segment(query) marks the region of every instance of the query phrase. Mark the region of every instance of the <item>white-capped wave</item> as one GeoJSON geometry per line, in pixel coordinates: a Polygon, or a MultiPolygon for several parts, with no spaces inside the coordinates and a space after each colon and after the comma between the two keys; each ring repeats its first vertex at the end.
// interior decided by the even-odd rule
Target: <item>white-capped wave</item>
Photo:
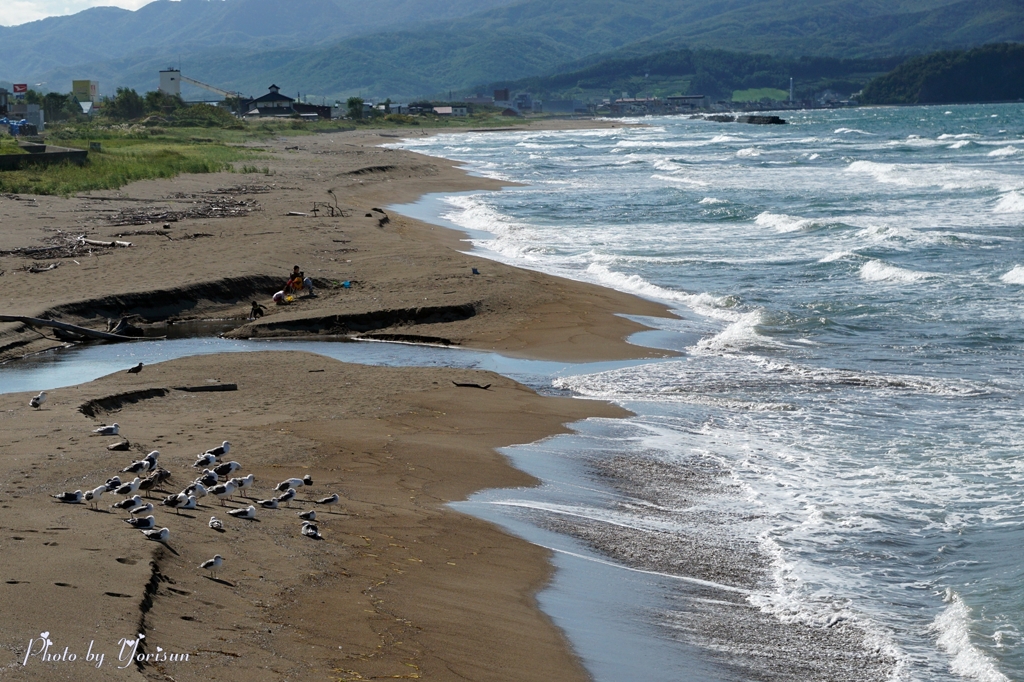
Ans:
{"type": "Polygon", "coordinates": [[[1009,192],[1001,197],[992,210],[996,213],[1024,213],[1024,195],[1017,192],[1009,192]]]}
{"type": "Polygon", "coordinates": [[[988,157],[1006,157],[1015,155],[1021,153],[1020,149],[1010,145],[1010,146],[999,148],[988,153],[988,157]]]}
{"type": "MultiPolygon", "coordinates": [[[[654,284],[637,275],[628,275],[614,271],[599,263],[591,263],[585,271],[599,283],[608,285],[615,289],[657,299],[681,302],[704,314],[715,317],[721,318],[721,312],[727,311],[737,303],[732,297],[716,297],[708,293],[694,294],[664,288],[654,284]],[[716,313],[711,311],[721,311],[716,313]]],[[[734,319],[735,314],[731,313],[727,319],[734,319]]]]}
{"type": "Polygon", "coordinates": [[[757,157],[761,156],[762,151],[754,147],[750,147],[741,149],[736,152],[736,156],[740,158],[750,158],[757,157]]]}
{"type": "Polygon", "coordinates": [[[1010,284],[1024,284],[1024,266],[1016,265],[1009,271],[1000,277],[1001,281],[1010,284]]]}
{"type": "Polygon", "coordinates": [[[930,273],[914,271],[891,265],[878,260],[870,260],[863,265],[860,270],[860,277],[866,281],[873,282],[881,282],[885,281],[910,283],[924,280],[930,277],[930,273]]]}
{"type": "Polygon", "coordinates": [[[828,263],[833,262],[857,255],[852,251],[845,250],[843,251],[835,251],[830,253],[818,260],[819,263],[828,263]]]}
{"type": "Polygon", "coordinates": [[[950,668],[957,675],[982,682],[1009,682],[1009,678],[997,669],[996,663],[972,643],[970,637],[971,610],[957,593],[948,588],[944,598],[948,605],[935,619],[931,626],[932,631],[937,633],[937,644],[951,657],[950,668]]]}
{"type": "Polygon", "coordinates": [[[724,204],[728,203],[728,201],[712,197],[704,197],[697,203],[704,205],[717,205],[724,204]]]}
{"type": "Polygon", "coordinates": [[[942,134],[938,136],[938,140],[947,140],[951,139],[962,140],[974,139],[980,137],[980,135],[973,133],[951,134],[942,134]]]}
{"type": "Polygon", "coordinates": [[[857,129],[845,127],[842,127],[835,130],[833,134],[847,134],[851,133],[863,135],[872,135],[872,133],[857,129]]]}
{"type": "Polygon", "coordinates": [[[708,182],[684,176],[676,175],[653,174],[652,178],[672,183],[704,187],[709,185],[708,182]]]}
{"type": "Polygon", "coordinates": [[[716,335],[699,340],[694,349],[695,352],[714,353],[734,352],[754,348],[778,345],[770,339],[760,334],[757,329],[764,321],[764,314],[761,309],[740,314],[738,318],[716,335]]]}
{"type": "Polygon", "coordinates": [[[960,149],[968,146],[974,144],[969,140],[958,140],[949,146],[949,149],[960,149]]]}
{"type": "Polygon", "coordinates": [[[812,229],[824,226],[828,223],[816,219],[806,218],[801,218],[784,214],[775,214],[767,211],[761,213],[755,218],[755,222],[758,226],[771,228],[781,233],[786,233],[812,229]]]}
{"type": "Polygon", "coordinates": [[[709,141],[712,143],[718,143],[737,142],[746,141],[746,138],[741,137],[722,134],[714,137],[709,141]]]}

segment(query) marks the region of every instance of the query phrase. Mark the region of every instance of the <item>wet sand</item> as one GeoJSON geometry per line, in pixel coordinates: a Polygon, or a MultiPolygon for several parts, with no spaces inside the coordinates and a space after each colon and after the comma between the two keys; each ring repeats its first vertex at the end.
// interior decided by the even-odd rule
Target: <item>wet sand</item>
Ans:
{"type": "MultiPolygon", "coordinates": [[[[42,409],[32,410],[26,393],[0,396],[5,438],[0,443],[0,598],[6,617],[0,627],[0,668],[5,679],[375,679],[572,680],[588,677],[561,633],[537,607],[534,596],[551,575],[545,551],[444,506],[483,488],[533,484],[493,448],[544,438],[587,416],[623,416],[623,410],[597,402],[544,397],[496,374],[448,369],[392,369],[347,365],[312,354],[266,352],[181,359],[51,392],[42,409]],[[192,481],[194,455],[227,439],[233,444],[229,457],[257,478],[254,497],[267,500],[279,480],[309,474],[315,483],[286,509],[259,510],[255,521],[236,520],[212,497],[179,516],[158,503],[192,481]],[[155,518],[172,533],[166,545],[149,541],[108,507],[115,498],[103,496],[98,511],[55,501],[50,494],[95,487],[153,448],[172,477],[154,494],[155,518]],[[297,511],[336,491],[342,503],[321,515],[322,542],[300,536],[297,511]],[[107,452],[114,438],[89,435],[97,423],[119,422],[133,452],[107,452]],[[140,634],[150,664],[126,666],[119,640],[140,634]],[[46,631],[59,661],[23,660],[33,637],[36,652],[46,631]],[[216,581],[197,566],[217,552],[226,558],[216,581]],[[84,659],[90,642],[107,657],[100,670],[84,659]],[[206,527],[211,514],[226,521],[223,535],[206,527]],[[197,392],[179,389],[230,385],[238,390],[197,392]],[[189,654],[189,661],[153,660],[167,654],[189,654]],[[487,389],[455,386],[452,382],[492,385],[487,389]]],[[[0,314],[49,317],[102,330],[107,320],[127,313],[138,324],[211,318],[239,319],[238,337],[355,336],[451,344],[550,359],[595,360],[657,355],[624,340],[642,327],[617,315],[666,315],[663,307],[612,291],[509,267],[467,255],[457,233],[377,210],[431,192],[497,188],[497,183],[468,176],[446,161],[374,147],[388,138],[362,131],[277,140],[263,145],[271,175],[220,174],[135,183],[121,190],[72,198],[0,197],[0,314]],[[316,280],[318,296],[276,307],[268,300],[295,263],[316,280]],[[89,239],[130,241],[133,246],[28,254],[17,249],[35,249],[85,234],[89,239]],[[243,325],[252,299],[269,306],[265,318],[243,325]]],[[[58,345],[54,339],[16,323],[1,323],[0,357],[8,359],[58,345]]]]}

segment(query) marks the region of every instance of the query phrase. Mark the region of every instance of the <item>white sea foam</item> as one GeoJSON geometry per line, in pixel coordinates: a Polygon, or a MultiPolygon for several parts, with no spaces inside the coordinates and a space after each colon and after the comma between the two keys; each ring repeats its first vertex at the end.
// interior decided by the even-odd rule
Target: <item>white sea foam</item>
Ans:
{"type": "Polygon", "coordinates": [[[614,271],[599,263],[590,263],[585,272],[599,283],[608,285],[615,289],[652,298],[683,303],[702,313],[721,319],[724,314],[727,319],[735,319],[735,314],[728,310],[735,305],[735,300],[730,297],[716,297],[708,293],[694,294],[666,289],[652,283],[637,275],[628,275],[614,271]]]}
{"type": "Polygon", "coordinates": [[[773,229],[780,233],[785,233],[809,230],[821,227],[828,223],[815,219],[805,218],[801,218],[784,214],[776,214],[769,212],[763,212],[755,218],[755,224],[762,227],[768,227],[773,229]]]}
{"type": "Polygon", "coordinates": [[[993,209],[993,212],[1005,214],[1010,213],[1024,213],[1024,195],[1018,192],[1009,192],[1001,197],[993,209]]]}
{"type": "Polygon", "coordinates": [[[857,254],[852,251],[834,251],[819,259],[818,263],[829,263],[855,256],[857,254]]]}
{"type": "Polygon", "coordinates": [[[955,142],[949,146],[949,149],[960,149],[968,146],[974,144],[969,140],[960,140],[955,142]]]}
{"type": "Polygon", "coordinates": [[[747,138],[722,134],[714,137],[709,141],[712,143],[718,143],[739,142],[746,141],[747,138]]]}
{"type": "Polygon", "coordinates": [[[878,260],[871,260],[863,264],[860,270],[860,277],[866,281],[873,282],[899,282],[910,283],[922,281],[932,276],[931,273],[913,271],[888,264],[878,260]]]}
{"type": "Polygon", "coordinates": [[[1009,146],[994,150],[988,153],[988,157],[1006,157],[1015,155],[1021,153],[1020,149],[1011,145],[1009,146]]]}
{"type": "Polygon", "coordinates": [[[930,627],[937,635],[937,645],[951,657],[950,668],[957,675],[982,682],[1010,682],[1009,678],[998,670],[995,662],[971,642],[970,633],[971,611],[958,594],[948,588],[944,598],[948,605],[935,619],[930,627]]]}
{"type": "Polygon", "coordinates": [[[846,134],[853,133],[863,135],[872,135],[874,134],[861,130],[852,128],[842,127],[835,130],[833,134],[846,134]]]}
{"type": "Polygon", "coordinates": [[[709,183],[705,181],[679,175],[671,175],[655,174],[651,176],[654,179],[670,182],[670,183],[704,187],[709,185],[709,183]]]}
{"type": "Polygon", "coordinates": [[[717,205],[729,203],[728,201],[712,197],[704,197],[697,203],[704,205],[717,205]]]}
{"type": "Polygon", "coordinates": [[[752,147],[740,149],[736,153],[737,158],[750,158],[757,157],[761,156],[762,152],[758,148],[752,147]]]}
{"type": "Polygon", "coordinates": [[[1001,281],[1010,284],[1024,284],[1024,266],[1016,265],[1009,271],[1000,277],[1001,281]]]}

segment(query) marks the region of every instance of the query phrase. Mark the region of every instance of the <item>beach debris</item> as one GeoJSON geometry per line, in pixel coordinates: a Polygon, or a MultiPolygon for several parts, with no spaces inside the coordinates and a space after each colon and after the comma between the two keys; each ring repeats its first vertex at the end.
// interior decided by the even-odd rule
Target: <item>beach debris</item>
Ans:
{"type": "Polygon", "coordinates": [[[302,217],[306,217],[308,214],[304,212],[292,211],[286,212],[286,216],[302,217]]]}
{"type": "Polygon", "coordinates": [[[255,506],[251,505],[247,508],[233,509],[228,511],[228,514],[236,518],[238,518],[250,520],[255,519],[256,511],[255,506]]]}
{"type": "Polygon", "coordinates": [[[83,492],[80,490],[73,492],[64,492],[51,496],[54,498],[63,503],[73,504],[77,504],[81,502],[84,496],[83,492]]]}
{"type": "Polygon", "coordinates": [[[61,265],[61,262],[58,261],[44,267],[35,265],[24,268],[24,271],[35,274],[38,273],[50,271],[55,269],[61,265]]]}
{"type": "Polygon", "coordinates": [[[307,475],[302,478],[290,478],[278,484],[275,489],[282,492],[286,491],[290,488],[297,488],[305,486],[312,486],[313,482],[310,475],[307,475]]]}
{"type": "Polygon", "coordinates": [[[127,373],[132,374],[137,374],[141,372],[143,367],[143,363],[139,362],[136,366],[132,367],[127,370],[127,373]]]}
{"type": "Polygon", "coordinates": [[[174,210],[163,207],[127,207],[122,209],[108,219],[109,223],[115,226],[144,225],[153,223],[168,224],[188,219],[241,217],[263,209],[256,200],[236,199],[230,196],[225,198],[215,197],[202,198],[183,210],[174,210]]]}
{"type": "Polygon", "coordinates": [[[216,517],[212,515],[207,526],[216,531],[223,532],[224,530],[223,522],[216,517]]]}
{"type": "Polygon", "coordinates": [[[169,529],[165,527],[158,530],[143,530],[142,532],[147,539],[160,542],[166,542],[169,537],[169,529]]]}
{"type": "Polygon", "coordinates": [[[106,447],[108,451],[127,451],[131,450],[131,443],[126,439],[116,443],[110,444],[106,447]]]}
{"type": "Polygon", "coordinates": [[[38,409],[47,399],[47,393],[44,391],[42,391],[38,394],[30,399],[29,403],[30,407],[38,409]]]}
{"type": "Polygon", "coordinates": [[[114,423],[111,425],[102,425],[93,430],[93,433],[106,436],[117,435],[119,434],[119,423],[114,423]]]}
{"type": "Polygon", "coordinates": [[[213,578],[216,579],[216,571],[223,565],[223,557],[217,553],[213,558],[203,562],[199,567],[200,568],[210,571],[213,578]]]}
{"type": "Polygon", "coordinates": [[[482,384],[466,382],[456,382],[453,380],[452,382],[455,386],[460,387],[468,387],[481,389],[486,390],[493,384],[480,385],[482,384]]]}

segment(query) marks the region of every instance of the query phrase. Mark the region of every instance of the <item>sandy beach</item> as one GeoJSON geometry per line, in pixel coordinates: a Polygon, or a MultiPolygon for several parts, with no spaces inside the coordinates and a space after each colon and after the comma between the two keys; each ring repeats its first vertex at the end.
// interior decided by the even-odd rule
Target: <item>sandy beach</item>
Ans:
{"type": "MultiPolygon", "coordinates": [[[[307,353],[264,352],[179,359],[52,392],[40,410],[29,408],[27,393],[0,395],[5,437],[0,445],[0,587],[6,617],[0,627],[0,668],[5,679],[342,680],[376,679],[573,680],[588,676],[561,633],[537,607],[534,596],[551,575],[545,551],[444,506],[480,489],[533,483],[494,449],[563,432],[569,423],[592,416],[623,416],[623,410],[600,402],[544,397],[498,374],[450,369],[391,369],[349,365],[307,353]],[[251,500],[202,498],[198,510],[176,514],[158,502],[192,482],[194,456],[224,440],[233,444],[228,457],[257,478],[250,497],[268,500],[280,480],[311,475],[313,486],[301,489],[288,508],[260,509],[253,521],[227,515],[251,500]],[[50,498],[59,492],[91,489],[155,448],[171,477],[152,493],[157,522],[171,531],[167,543],[152,542],[126,525],[107,494],[95,510],[50,498]],[[322,541],[302,537],[297,512],[335,492],[341,504],[317,508],[322,541]],[[107,451],[118,438],[91,435],[97,425],[117,421],[132,451],[107,451]],[[215,580],[197,566],[216,553],[226,558],[215,580]],[[46,655],[64,657],[43,662],[41,632],[53,642],[46,655]],[[223,534],[207,527],[210,515],[225,520],[223,534]],[[125,665],[132,647],[150,662],[125,665]]],[[[377,147],[395,134],[362,131],[278,139],[264,144],[266,173],[180,176],[72,198],[0,196],[0,314],[54,319],[98,329],[124,314],[143,327],[212,319],[237,320],[234,338],[355,337],[447,344],[552,360],[605,360],[659,355],[624,340],[644,327],[619,315],[666,316],[662,306],[602,288],[518,269],[469,255],[460,234],[394,214],[387,206],[412,202],[425,193],[499,189],[498,182],[468,176],[448,161],[377,147]],[[277,307],[269,299],[296,263],[315,281],[317,296],[277,307]],[[129,248],[75,244],[78,238],[129,241],[129,248]],[[268,307],[265,318],[245,322],[253,299],[268,307]]],[[[18,323],[0,323],[0,359],[9,360],[60,345],[52,336],[18,323]]]]}

